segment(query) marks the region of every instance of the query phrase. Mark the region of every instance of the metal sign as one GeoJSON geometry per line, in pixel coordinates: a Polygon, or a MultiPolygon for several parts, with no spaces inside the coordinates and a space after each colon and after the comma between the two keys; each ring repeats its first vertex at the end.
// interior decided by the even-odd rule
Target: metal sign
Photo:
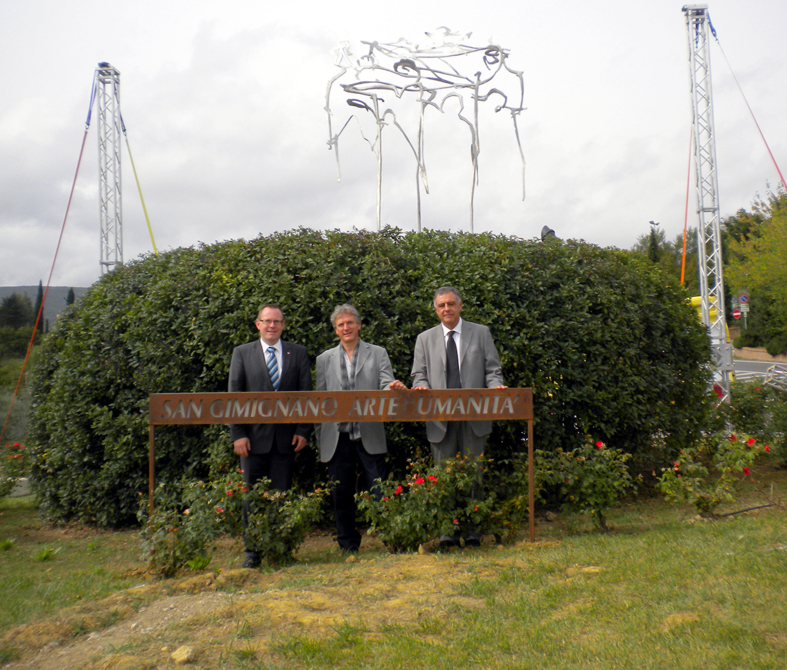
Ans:
{"type": "Polygon", "coordinates": [[[532,420],[532,389],[452,389],[448,390],[296,392],[174,394],[152,394],[149,400],[150,425],[181,424],[230,424],[356,422],[489,420],[532,420]]]}

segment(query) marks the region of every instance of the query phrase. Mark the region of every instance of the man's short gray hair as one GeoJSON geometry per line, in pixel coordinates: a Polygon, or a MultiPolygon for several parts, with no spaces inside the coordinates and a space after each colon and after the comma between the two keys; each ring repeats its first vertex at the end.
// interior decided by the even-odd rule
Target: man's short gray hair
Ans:
{"type": "Polygon", "coordinates": [[[346,303],[333,308],[334,309],[330,317],[331,324],[334,329],[336,328],[336,319],[343,314],[349,314],[353,316],[357,323],[361,324],[362,320],[358,311],[352,304],[346,303]]]}
{"type": "Polygon", "coordinates": [[[442,286],[436,290],[433,300],[433,304],[436,305],[437,299],[440,296],[445,294],[452,293],[456,295],[458,302],[462,302],[461,296],[457,289],[451,286],[442,286]]]}

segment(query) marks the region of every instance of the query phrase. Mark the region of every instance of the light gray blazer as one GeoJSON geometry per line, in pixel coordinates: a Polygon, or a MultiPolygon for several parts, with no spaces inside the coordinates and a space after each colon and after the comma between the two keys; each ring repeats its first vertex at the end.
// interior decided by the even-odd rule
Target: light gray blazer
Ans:
{"type": "MultiPolygon", "coordinates": [[[[462,320],[462,330],[459,354],[462,388],[494,388],[504,384],[499,356],[493,341],[490,330],[486,326],[462,320]]],[[[419,334],[416,341],[412,371],[413,387],[424,387],[432,389],[445,389],[447,384],[446,367],[446,350],[442,325],[438,325],[419,334]]],[[[447,428],[446,422],[426,422],[428,441],[433,442],[440,442],[445,435],[447,428]]],[[[471,421],[471,425],[474,433],[480,437],[491,433],[492,421],[471,421]]]]}
{"type": "MultiPolygon", "coordinates": [[[[358,358],[356,363],[355,390],[385,390],[394,379],[392,367],[387,351],[382,347],[359,340],[355,354],[358,358]]],[[[325,351],[316,358],[316,391],[338,391],[342,390],[340,365],[344,365],[342,344],[325,351]]],[[[387,449],[384,422],[360,422],[360,427],[362,444],[367,452],[371,454],[385,453],[387,449]]],[[[339,439],[339,423],[321,423],[316,425],[316,432],[320,450],[321,462],[329,462],[333,456],[339,439]]]]}

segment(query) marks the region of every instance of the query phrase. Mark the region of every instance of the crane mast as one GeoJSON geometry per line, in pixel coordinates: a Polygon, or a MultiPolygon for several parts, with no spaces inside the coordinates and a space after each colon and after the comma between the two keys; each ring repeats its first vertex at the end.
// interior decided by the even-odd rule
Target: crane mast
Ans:
{"type": "Polygon", "coordinates": [[[717,371],[716,386],[722,401],[729,402],[731,374],[733,370],[732,347],[727,340],[721,235],[718,198],[718,185],[708,31],[709,21],[707,5],[685,5],[682,10],[686,17],[688,34],[693,132],[693,144],[698,222],[697,230],[699,277],[702,321],[708,329],[711,341],[712,361],[717,371]]]}
{"type": "Polygon", "coordinates": [[[98,64],[95,76],[98,105],[98,143],[99,177],[100,252],[101,273],[104,274],[123,262],[122,215],[121,170],[121,135],[122,127],[119,104],[119,71],[108,63],[104,62],[98,64]]]}

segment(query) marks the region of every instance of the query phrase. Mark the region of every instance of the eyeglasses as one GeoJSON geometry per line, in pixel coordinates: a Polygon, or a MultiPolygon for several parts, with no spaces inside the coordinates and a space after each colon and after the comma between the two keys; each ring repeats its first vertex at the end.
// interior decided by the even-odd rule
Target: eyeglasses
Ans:
{"type": "Polygon", "coordinates": [[[269,319],[261,320],[259,319],[256,321],[266,327],[273,326],[279,326],[283,325],[284,321],[282,320],[267,320],[269,319]]]}

